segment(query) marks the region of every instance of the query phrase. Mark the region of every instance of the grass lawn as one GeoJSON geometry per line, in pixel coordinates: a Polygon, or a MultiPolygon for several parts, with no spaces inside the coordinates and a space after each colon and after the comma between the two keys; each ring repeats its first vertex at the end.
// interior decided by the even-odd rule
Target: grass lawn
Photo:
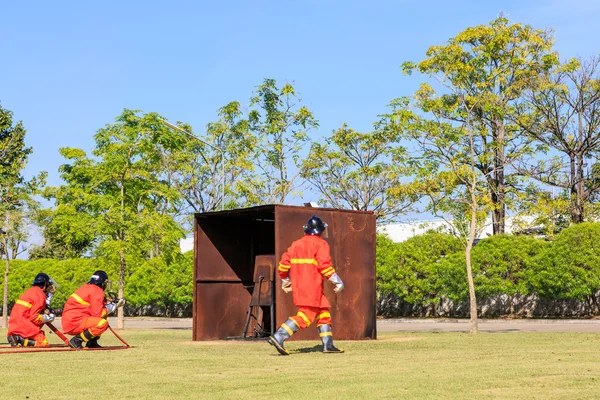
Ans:
{"type": "MultiPolygon", "coordinates": [[[[403,333],[381,334],[378,341],[336,342],[338,346],[346,349],[346,353],[326,355],[317,351],[317,342],[288,342],[287,347],[294,353],[287,357],[279,356],[268,343],[214,342],[192,342],[190,330],[127,330],[120,333],[134,348],[128,350],[112,351],[21,354],[2,354],[0,363],[0,399],[165,399],[186,398],[224,399],[261,398],[288,399],[313,399],[484,398],[595,399],[600,397],[600,335],[587,333],[484,333],[477,335],[461,333],[403,333]]],[[[108,331],[100,342],[106,345],[118,345],[117,341],[108,331]]],[[[0,342],[5,342],[6,330],[0,329],[0,342]]],[[[52,343],[60,343],[54,335],[48,335],[52,343]]]]}

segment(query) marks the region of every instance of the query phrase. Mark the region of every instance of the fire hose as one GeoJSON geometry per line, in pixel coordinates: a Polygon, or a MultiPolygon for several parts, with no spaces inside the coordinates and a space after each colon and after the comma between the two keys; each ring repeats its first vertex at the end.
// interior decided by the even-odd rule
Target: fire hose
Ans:
{"type": "Polygon", "coordinates": [[[113,334],[124,346],[111,346],[96,348],[81,348],[81,349],[69,347],[69,340],[60,330],[50,323],[45,323],[65,344],[64,348],[62,345],[46,347],[33,347],[29,348],[25,347],[0,346],[0,349],[13,349],[11,350],[0,350],[0,354],[21,353],[55,352],[64,351],[76,351],[115,350],[127,349],[131,347],[122,337],[115,332],[113,328],[109,325],[108,328],[113,334]]]}
{"type": "Polygon", "coordinates": [[[45,324],[65,343],[68,347],[69,343],[69,339],[59,330],[52,324],[52,323],[48,322],[45,324]]]}

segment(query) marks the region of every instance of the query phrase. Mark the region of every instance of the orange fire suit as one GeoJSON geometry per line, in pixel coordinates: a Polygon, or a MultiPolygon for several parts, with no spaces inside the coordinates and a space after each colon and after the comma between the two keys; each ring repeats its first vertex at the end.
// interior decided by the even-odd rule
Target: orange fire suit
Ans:
{"type": "Polygon", "coordinates": [[[331,264],[330,249],[329,244],[323,239],[317,235],[307,235],[298,240],[294,241],[282,257],[278,267],[278,273],[282,279],[290,278],[292,283],[292,291],[294,303],[299,309],[297,316],[291,317],[301,329],[306,328],[318,316],[318,325],[331,324],[331,317],[329,312],[330,304],[323,292],[323,278],[329,278],[336,272],[331,264]]]}
{"type": "Polygon", "coordinates": [[[46,307],[46,295],[41,287],[33,286],[23,293],[16,302],[11,311],[7,336],[18,335],[27,340],[34,340],[36,347],[45,347],[49,346],[44,332],[41,328],[43,324],[42,319],[43,311],[46,307]]]}
{"type": "Polygon", "coordinates": [[[72,335],[78,335],[88,329],[95,336],[99,336],[107,330],[108,326],[107,317],[108,313],[104,303],[104,291],[96,285],[92,284],[84,284],[71,295],[65,304],[62,316],[62,326],[64,333],[72,335]]]}

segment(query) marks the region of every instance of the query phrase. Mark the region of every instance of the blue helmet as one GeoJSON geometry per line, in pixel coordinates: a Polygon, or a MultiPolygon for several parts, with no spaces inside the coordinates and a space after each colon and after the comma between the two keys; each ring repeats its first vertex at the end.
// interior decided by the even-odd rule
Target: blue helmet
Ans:
{"type": "Polygon", "coordinates": [[[88,284],[93,284],[105,289],[106,286],[108,282],[108,276],[105,272],[101,270],[97,270],[91,277],[90,282],[89,280],[88,284]]]}
{"type": "Polygon", "coordinates": [[[327,226],[327,224],[322,221],[317,215],[313,215],[303,227],[306,234],[315,235],[320,234],[324,231],[327,226]]]}
{"type": "Polygon", "coordinates": [[[38,273],[34,279],[32,286],[37,286],[41,288],[44,288],[51,285],[52,283],[50,276],[44,273],[38,273]]]}

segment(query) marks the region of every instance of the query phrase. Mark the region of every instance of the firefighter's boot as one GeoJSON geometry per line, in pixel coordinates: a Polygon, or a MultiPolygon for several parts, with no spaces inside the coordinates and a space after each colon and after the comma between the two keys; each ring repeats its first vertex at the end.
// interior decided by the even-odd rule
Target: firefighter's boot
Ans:
{"type": "Polygon", "coordinates": [[[79,335],[71,338],[69,342],[69,347],[77,349],[79,349],[83,348],[82,342],[83,344],[83,340],[79,335]]]}
{"type": "Polygon", "coordinates": [[[102,348],[102,347],[98,342],[99,337],[95,337],[91,339],[86,343],[86,348],[102,348]]]}
{"type": "Polygon", "coordinates": [[[284,341],[290,338],[293,334],[300,329],[293,319],[289,319],[282,324],[280,328],[276,331],[274,335],[269,337],[268,343],[274,346],[281,355],[289,355],[290,353],[285,349],[284,345],[284,341]]]}
{"type": "Polygon", "coordinates": [[[35,347],[36,345],[36,340],[34,339],[29,339],[25,338],[27,339],[23,339],[23,347],[35,347]]]}
{"type": "Polygon", "coordinates": [[[344,349],[339,349],[334,346],[333,341],[331,325],[326,324],[318,326],[319,334],[323,343],[323,353],[344,353],[344,349]]]}
{"type": "Polygon", "coordinates": [[[85,342],[87,348],[87,343],[91,340],[95,338],[95,336],[91,333],[90,329],[88,329],[76,336],[75,336],[70,340],[69,345],[70,347],[75,348],[79,348],[77,349],[83,348],[83,343],[85,342]]]}
{"type": "Polygon", "coordinates": [[[24,338],[19,335],[11,335],[7,336],[8,343],[13,347],[19,347],[24,346],[24,338]]]}

